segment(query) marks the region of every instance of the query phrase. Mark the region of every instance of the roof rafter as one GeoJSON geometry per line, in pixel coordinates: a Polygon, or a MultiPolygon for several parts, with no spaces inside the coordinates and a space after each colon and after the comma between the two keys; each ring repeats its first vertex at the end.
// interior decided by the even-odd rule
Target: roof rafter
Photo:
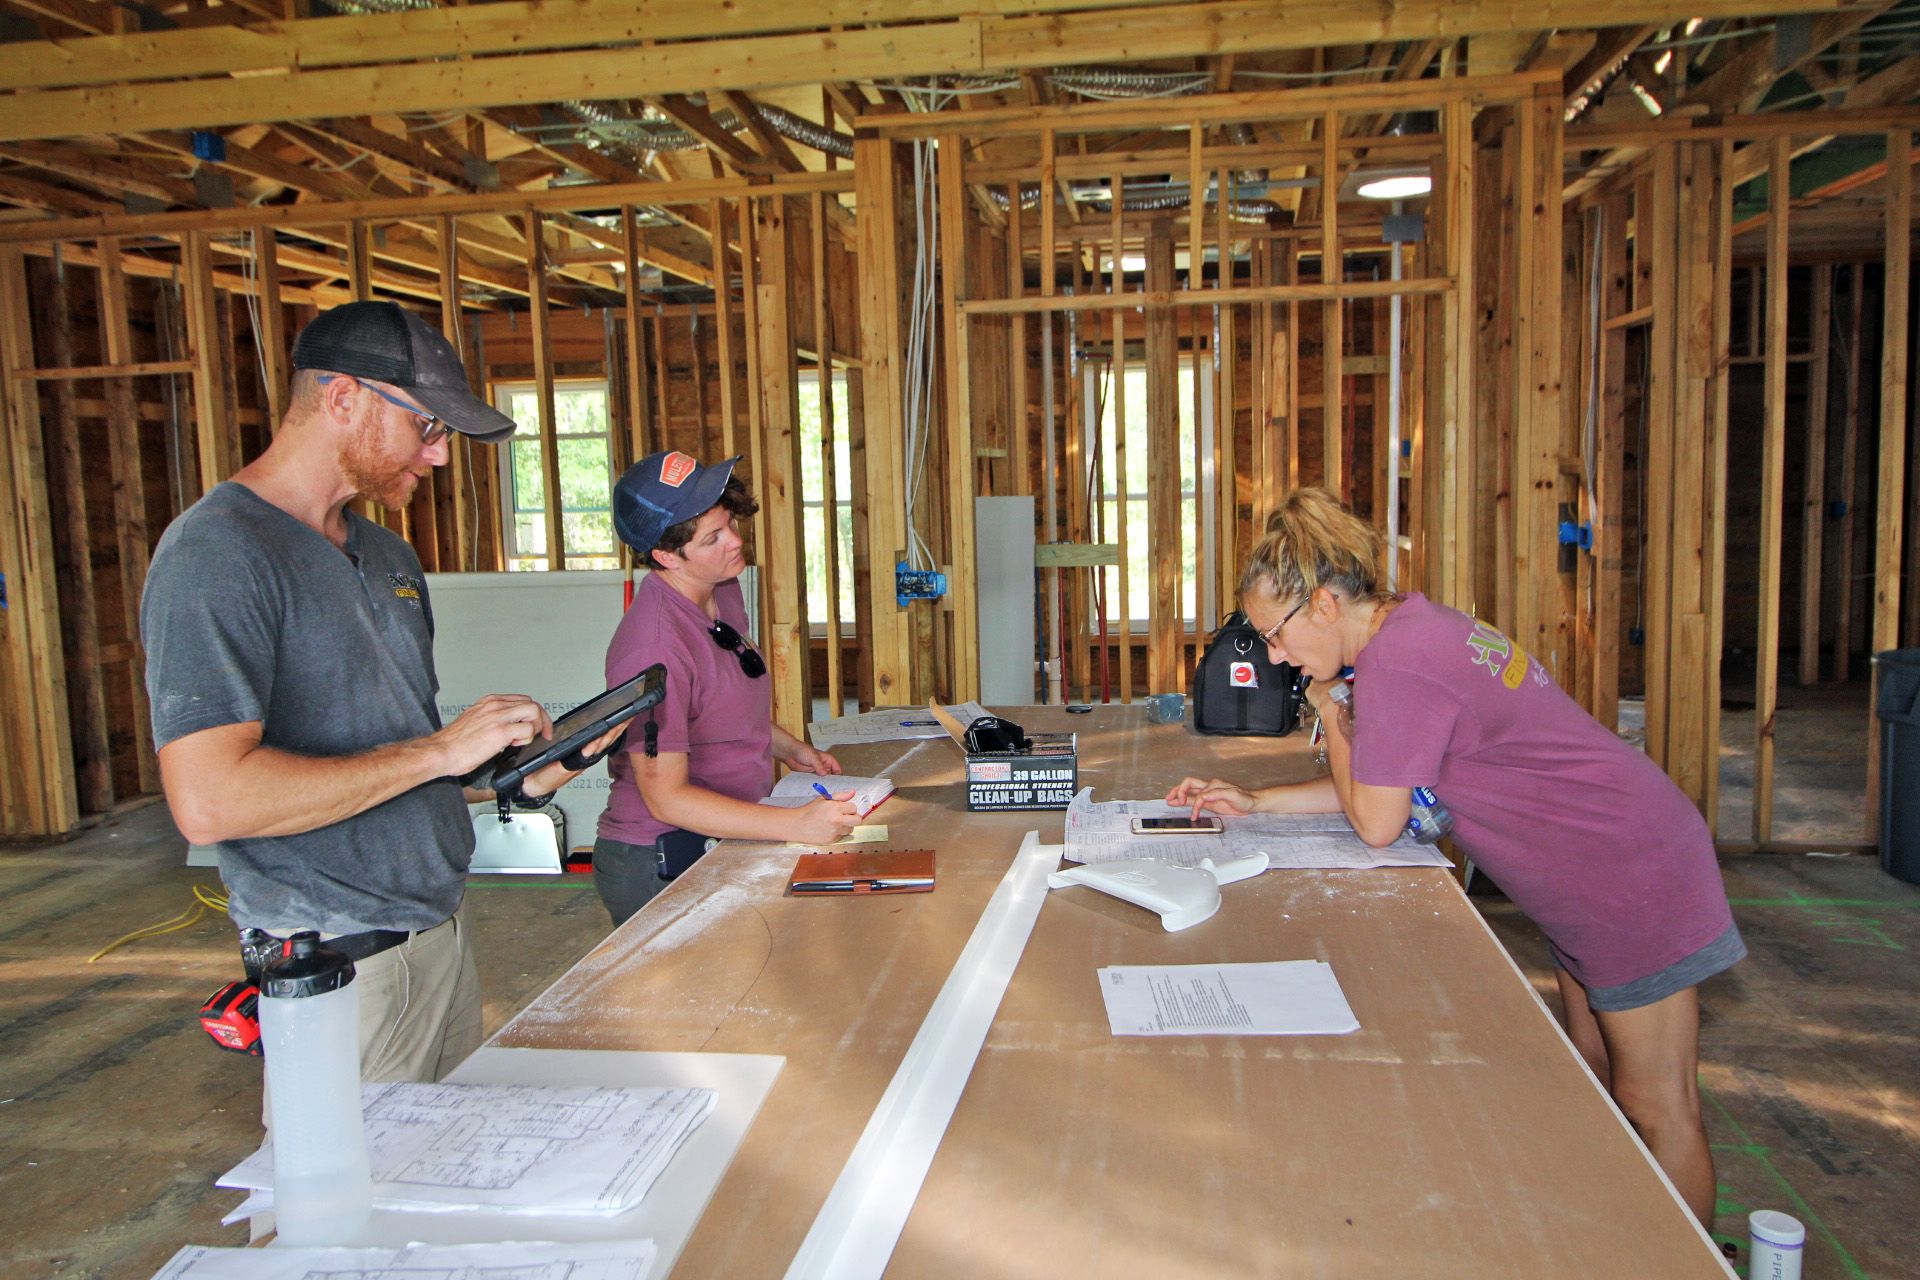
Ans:
{"type": "Polygon", "coordinates": [[[758,146],[761,154],[777,168],[790,172],[797,172],[805,167],[784,138],[776,132],[750,96],[743,92],[721,90],[717,93],[722,102],[739,115],[758,146]]]}
{"type": "Polygon", "coordinates": [[[745,174],[771,174],[781,168],[772,159],[755,151],[719,124],[707,109],[678,94],[664,94],[646,100],[674,121],[700,138],[706,146],[736,171],[745,174]]]}

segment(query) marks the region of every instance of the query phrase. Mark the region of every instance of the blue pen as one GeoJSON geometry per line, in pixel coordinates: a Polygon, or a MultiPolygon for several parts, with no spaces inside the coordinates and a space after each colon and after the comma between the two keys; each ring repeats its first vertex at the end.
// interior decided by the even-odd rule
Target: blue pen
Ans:
{"type": "Polygon", "coordinates": [[[939,721],[935,720],[904,720],[899,723],[903,727],[939,727],[939,721]]]}
{"type": "Polygon", "coordinates": [[[832,794],[820,783],[816,781],[812,784],[812,788],[821,798],[831,800],[833,799],[832,794]]]}

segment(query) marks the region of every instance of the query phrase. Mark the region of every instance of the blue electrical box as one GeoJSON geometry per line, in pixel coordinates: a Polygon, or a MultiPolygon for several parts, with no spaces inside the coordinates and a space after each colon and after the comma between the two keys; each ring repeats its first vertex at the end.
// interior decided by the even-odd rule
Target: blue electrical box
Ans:
{"type": "Polygon", "coordinates": [[[911,601],[937,599],[947,593],[947,581],[944,574],[936,571],[912,569],[905,560],[896,564],[896,596],[899,607],[906,608],[911,601]]]}
{"type": "Polygon", "coordinates": [[[193,155],[200,160],[218,163],[224,162],[227,157],[226,141],[223,135],[211,131],[195,130],[190,133],[190,142],[193,155]]]}

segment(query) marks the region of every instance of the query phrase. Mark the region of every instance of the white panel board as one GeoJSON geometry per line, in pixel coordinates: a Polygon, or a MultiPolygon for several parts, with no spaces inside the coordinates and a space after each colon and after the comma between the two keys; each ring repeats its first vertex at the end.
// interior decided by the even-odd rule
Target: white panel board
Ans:
{"type": "MultiPolygon", "coordinates": [[[[522,693],[537,699],[555,716],[604,690],[604,655],[623,611],[626,574],[619,570],[460,574],[431,574],[426,577],[435,626],[435,662],[440,684],[438,703],[443,722],[448,722],[488,693],[522,693]]],[[[606,803],[609,780],[604,762],[568,784],[554,802],[566,815],[566,844],[572,848],[590,848],[606,803]]]]}
{"type": "Polygon", "coordinates": [[[980,701],[991,707],[1028,705],[1035,701],[1035,518],[1033,497],[976,497],[975,519],[981,686],[980,701]]]}
{"type": "MultiPolygon", "coordinates": [[[[556,715],[604,691],[604,656],[623,611],[626,574],[618,570],[571,570],[562,572],[428,574],[427,582],[435,623],[435,662],[440,684],[438,703],[443,722],[449,721],[487,693],[522,693],[535,698],[556,715]]],[[[568,848],[591,848],[607,798],[609,779],[604,762],[568,784],[554,803],[565,813],[568,848]]],[[[753,635],[758,635],[757,569],[750,567],[740,576],[753,635]]]]}

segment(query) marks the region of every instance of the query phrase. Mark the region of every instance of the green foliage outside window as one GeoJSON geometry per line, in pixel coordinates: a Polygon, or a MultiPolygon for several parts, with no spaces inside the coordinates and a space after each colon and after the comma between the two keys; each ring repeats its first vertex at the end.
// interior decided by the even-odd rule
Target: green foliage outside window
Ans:
{"type": "MultiPolygon", "coordinates": [[[[803,371],[800,378],[799,413],[807,616],[811,626],[823,633],[827,614],[824,468],[821,445],[822,429],[817,372],[803,371]]],[[[832,374],[838,546],[838,613],[845,634],[850,634],[854,618],[852,546],[852,481],[847,426],[847,385],[844,371],[832,374]]]]}
{"type": "MultiPolygon", "coordinates": [[[[611,569],[620,566],[610,507],[613,480],[608,421],[608,392],[604,383],[563,383],[556,386],[554,398],[556,452],[560,478],[561,522],[567,569],[611,569]]],[[[542,460],[538,395],[533,384],[502,384],[495,388],[495,404],[516,421],[517,429],[505,446],[507,537],[507,568],[517,571],[552,569],[547,537],[545,477],[542,460]]]]}
{"type": "MultiPolygon", "coordinates": [[[[1147,370],[1135,359],[1124,372],[1125,393],[1128,611],[1132,616],[1132,630],[1144,630],[1151,610],[1152,564],[1149,545],[1150,513],[1148,495],[1150,417],[1148,409],[1147,370]]],[[[1181,357],[1177,391],[1182,535],[1181,574],[1182,617],[1189,623],[1196,618],[1196,568],[1200,555],[1193,543],[1197,496],[1194,435],[1194,367],[1190,357],[1181,357]]],[[[1097,540],[1111,544],[1119,541],[1119,492],[1113,468],[1116,438],[1111,365],[1089,365],[1087,388],[1099,396],[1101,448],[1109,467],[1102,478],[1100,513],[1103,524],[1097,540]]],[[[1115,626],[1119,623],[1119,570],[1117,566],[1102,570],[1108,613],[1115,626]]]]}

